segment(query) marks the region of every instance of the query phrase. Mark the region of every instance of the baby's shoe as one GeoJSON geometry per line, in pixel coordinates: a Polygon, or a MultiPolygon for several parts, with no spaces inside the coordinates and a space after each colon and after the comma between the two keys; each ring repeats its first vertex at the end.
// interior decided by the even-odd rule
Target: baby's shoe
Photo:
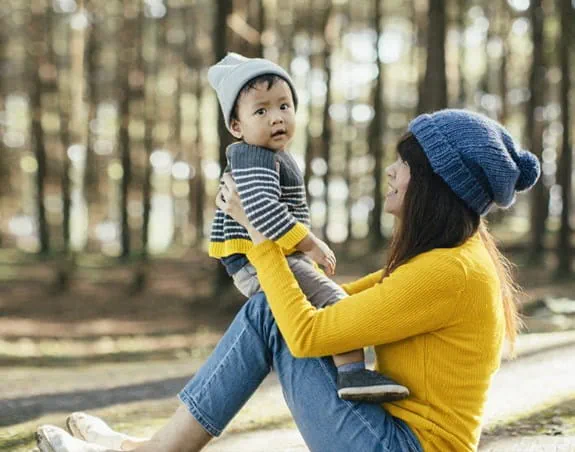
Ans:
{"type": "Polygon", "coordinates": [[[374,371],[366,369],[346,371],[338,373],[337,381],[338,395],[342,399],[354,401],[359,401],[371,403],[380,403],[400,400],[409,396],[409,390],[404,386],[399,384],[393,380],[374,371]]]}

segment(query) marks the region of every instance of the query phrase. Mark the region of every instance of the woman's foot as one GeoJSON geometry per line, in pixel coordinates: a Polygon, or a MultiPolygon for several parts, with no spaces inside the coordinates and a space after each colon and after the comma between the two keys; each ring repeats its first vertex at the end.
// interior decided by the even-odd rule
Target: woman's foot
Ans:
{"type": "Polygon", "coordinates": [[[126,443],[130,445],[144,442],[148,440],[133,437],[114,431],[106,422],[99,418],[82,412],[77,412],[70,415],[66,420],[67,427],[74,437],[79,438],[88,442],[104,446],[116,450],[129,450],[125,447],[126,443]]]}
{"type": "Polygon", "coordinates": [[[109,451],[109,448],[95,444],[91,444],[74,437],[64,430],[58,427],[50,425],[45,425],[37,428],[36,435],[37,445],[41,452],[102,452],[109,451]]]}
{"type": "Polygon", "coordinates": [[[371,403],[380,403],[394,401],[403,399],[409,396],[409,391],[405,386],[401,385],[393,380],[372,370],[363,369],[361,370],[339,372],[337,378],[338,396],[343,399],[353,401],[359,401],[371,403]]]}

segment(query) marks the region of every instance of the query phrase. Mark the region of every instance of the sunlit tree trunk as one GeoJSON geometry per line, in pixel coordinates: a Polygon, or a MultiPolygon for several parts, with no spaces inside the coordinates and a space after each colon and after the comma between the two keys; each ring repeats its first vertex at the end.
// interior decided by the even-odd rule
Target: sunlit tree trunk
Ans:
{"type": "Polygon", "coordinates": [[[31,119],[31,134],[33,150],[37,165],[37,169],[35,173],[36,203],[36,216],[38,232],[39,250],[40,255],[48,253],[50,247],[48,226],[45,207],[45,191],[47,164],[44,134],[42,123],[42,92],[43,86],[40,74],[40,69],[47,50],[45,38],[45,23],[46,13],[45,8],[38,5],[31,9],[29,33],[30,72],[31,76],[29,91],[30,95],[31,119]]]}
{"type": "MultiPolygon", "coordinates": [[[[311,197],[309,193],[309,183],[313,174],[312,169],[312,162],[315,156],[315,140],[312,132],[312,128],[314,113],[313,102],[310,100],[307,107],[308,111],[308,120],[306,126],[306,143],[304,161],[305,161],[304,178],[304,183],[309,202],[311,201],[311,197]]],[[[305,16],[303,20],[305,24],[306,35],[307,39],[311,41],[313,39],[316,32],[314,8],[316,0],[309,0],[308,9],[305,10],[305,16]]],[[[306,85],[311,92],[311,75],[314,64],[313,48],[310,48],[308,57],[309,69],[307,76],[307,80],[306,85]]]]}
{"type": "MultiPolygon", "coordinates": [[[[85,78],[85,87],[84,96],[87,102],[88,116],[86,123],[81,125],[85,130],[86,153],[85,162],[83,191],[85,200],[88,207],[89,216],[93,218],[99,199],[99,181],[98,168],[94,151],[94,133],[90,131],[90,126],[96,118],[98,103],[98,80],[99,74],[98,70],[97,57],[100,45],[101,37],[98,32],[99,30],[99,21],[95,20],[91,22],[85,34],[85,51],[84,56],[85,78]]],[[[98,4],[93,0],[86,3],[87,12],[92,16],[97,13],[98,4]]],[[[88,235],[88,250],[92,251],[96,246],[88,235]]]]}
{"type": "MultiPolygon", "coordinates": [[[[213,36],[215,63],[225,57],[229,50],[228,45],[228,27],[227,22],[229,17],[233,10],[233,2],[226,0],[216,0],[214,15],[215,21],[213,29],[213,36]]],[[[233,142],[231,135],[225,125],[221,111],[218,111],[218,118],[219,155],[219,161],[221,172],[225,169],[227,163],[225,154],[227,146],[233,142]]]]}
{"type": "Polygon", "coordinates": [[[123,19],[123,26],[119,36],[122,49],[119,65],[119,72],[121,76],[119,83],[119,119],[118,142],[122,172],[122,176],[120,180],[120,228],[121,258],[127,258],[131,252],[131,245],[128,208],[129,192],[132,175],[132,169],[131,144],[129,131],[130,119],[131,88],[130,83],[130,74],[136,58],[134,44],[136,40],[135,31],[136,20],[131,14],[125,11],[123,19]]]}
{"type": "MultiPolygon", "coordinates": [[[[233,2],[228,0],[216,0],[214,15],[215,21],[212,32],[213,52],[215,59],[214,63],[224,58],[230,49],[228,46],[230,42],[227,20],[233,11],[233,2]]],[[[223,172],[227,165],[226,152],[227,146],[233,142],[233,138],[227,129],[220,108],[218,108],[217,118],[219,146],[219,159],[220,171],[223,172]]],[[[219,265],[214,282],[214,290],[216,294],[220,294],[230,287],[231,281],[223,265],[219,265]]]]}
{"type": "Polygon", "coordinates": [[[203,136],[201,124],[201,116],[202,82],[202,72],[197,67],[194,88],[196,100],[195,124],[196,132],[194,145],[195,157],[193,161],[193,165],[196,170],[194,178],[190,182],[194,189],[189,191],[195,198],[191,200],[194,211],[195,237],[195,242],[197,246],[201,245],[204,235],[204,211],[205,201],[204,180],[202,167],[203,161],[203,136]]]}
{"type": "Polygon", "coordinates": [[[409,2],[410,10],[410,14],[412,17],[412,25],[414,29],[413,38],[416,41],[410,50],[411,69],[415,74],[415,78],[417,86],[418,98],[418,106],[423,96],[426,62],[425,58],[426,54],[428,27],[428,14],[429,6],[427,2],[417,1],[409,2]]]}
{"type": "MultiPolygon", "coordinates": [[[[374,206],[370,220],[370,236],[372,245],[375,247],[381,246],[384,240],[381,223],[384,199],[383,198],[383,139],[386,129],[385,109],[384,100],[384,66],[378,57],[377,61],[378,63],[379,74],[377,78],[373,96],[374,116],[369,128],[369,148],[374,160],[374,206]]],[[[373,25],[374,29],[377,33],[376,48],[377,53],[379,40],[382,34],[382,21],[381,0],[374,0],[374,10],[373,25]]]]}
{"type": "MultiPolygon", "coordinates": [[[[173,132],[171,136],[171,147],[176,150],[175,162],[191,163],[182,142],[183,118],[182,99],[186,74],[186,70],[184,66],[185,50],[185,39],[171,40],[166,36],[169,59],[167,64],[173,68],[173,75],[175,79],[175,90],[172,97],[173,113],[173,132]]],[[[174,231],[173,244],[177,246],[186,246],[189,240],[188,220],[189,216],[187,200],[187,194],[183,196],[179,190],[184,181],[176,180],[172,175],[172,194],[174,205],[173,209],[175,226],[174,231]]],[[[182,5],[168,9],[166,20],[166,30],[183,30],[185,26],[183,20],[185,11],[182,5]]]]}
{"type": "Polygon", "coordinates": [[[144,171],[142,183],[142,215],[141,244],[138,263],[135,270],[131,289],[132,293],[138,293],[144,290],[148,282],[149,268],[148,269],[149,251],[148,243],[151,207],[151,181],[152,169],[150,159],[153,148],[153,133],[155,109],[156,83],[155,65],[157,56],[157,45],[156,40],[157,30],[156,19],[146,19],[144,12],[144,8],[140,5],[135,33],[136,37],[135,41],[136,49],[136,67],[134,73],[138,75],[138,81],[134,83],[133,98],[137,98],[140,103],[144,124],[143,150],[144,154],[144,171]],[[144,58],[144,46],[148,54],[153,55],[147,62],[144,58]]]}
{"type": "Polygon", "coordinates": [[[560,64],[562,76],[560,88],[561,116],[563,127],[562,147],[559,163],[559,177],[558,182],[561,187],[562,203],[561,224],[557,249],[558,259],[557,274],[561,277],[570,275],[572,270],[573,248],[571,238],[570,215],[571,217],[573,164],[572,133],[571,105],[570,101],[571,89],[571,68],[570,64],[573,38],[571,30],[575,18],[570,0],[558,0],[561,19],[561,31],[558,45],[559,49],[560,64]]]}
{"type": "Polygon", "coordinates": [[[459,0],[456,2],[457,12],[457,24],[459,36],[458,55],[458,80],[459,84],[458,89],[458,96],[457,103],[460,108],[464,107],[466,103],[466,73],[465,68],[466,48],[464,44],[465,38],[465,34],[467,26],[466,22],[466,18],[468,10],[468,0],[459,0]]]}
{"type": "Polygon", "coordinates": [[[502,46],[499,70],[499,90],[501,98],[501,107],[499,121],[506,125],[509,115],[509,109],[507,91],[508,93],[508,82],[507,78],[509,51],[508,37],[509,9],[507,0],[500,0],[498,4],[499,5],[498,24],[499,36],[502,46]]]}
{"type": "Polygon", "coordinates": [[[420,113],[433,111],[447,107],[447,90],[445,53],[446,21],[445,0],[429,0],[427,43],[427,61],[425,75],[418,105],[418,112],[420,113]]]}
{"type": "Polygon", "coordinates": [[[333,37],[328,29],[332,11],[332,5],[330,0],[325,10],[322,30],[324,30],[324,47],[322,56],[323,60],[323,67],[325,72],[326,98],[322,116],[322,133],[321,137],[322,149],[322,153],[326,166],[326,172],[324,177],[326,190],[325,191],[325,196],[326,220],[323,226],[322,231],[323,239],[329,243],[329,239],[327,232],[330,220],[330,201],[329,190],[331,175],[331,156],[332,134],[332,128],[331,119],[329,113],[329,108],[332,102],[332,98],[333,94],[331,86],[332,72],[331,64],[332,42],[333,37]]]}
{"type": "MultiPolygon", "coordinates": [[[[542,158],[543,142],[543,130],[544,124],[539,111],[545,104],[545,65],[543,52],[544,48],[544,12],[542,8],[542,0],[532,0],[530,4],[530,12],[533,47],[532,65],[529,83],[530,97],[527,115],[527,131],[530,150],[540,159],[542,158]]],[[[546,224],[548,213],[549,194],[543,179],[532,189],[531,216],[531,261],[535,264],[541,263],[543,259],[546,224]]]]}
{"type": "MultiPolygon", "coordinates": [[[[486,16],[488,19],[489,23],[487,27],[487,31],[484,42],[483,51],[485,62],[485,67],[480,82],[480,89],[483,94],[494,94],[494,91],[492,83],[493,61],[493,57],[489,53],[489,47],[494,35],[494,25],[496,18],[496,14],[494,14],[494,5],[489,3],[484,6],[486,16]]],[[[490,111],[485,112],[490,116],[494,112],[490,111]]],[[[479,106],[483,111],[484,107],[479,106]]]]}
{"type": "Polygon", "coordinates": [[[259,34],[259,38],[255,44],[253,50],[256,57],[262,58],[263,56],[264,47],[263,46],[262,35],[265,30],[265,9],[264,0],[255,1],[251,0],[248,0],[248,21],[249,25],[253,27],[259,34]]]}
{"type": "MultiPolygon", "coordinates": [[[[205,190],[202,166],[203,162],[204,146],[202,128],[202,104],[204,80],[206,76],[204,69],[203,47],[199,43],[207,41],[201,31],[197,27],[189,30],[186,45],[186,65],[192,77],[190,77],[192,86],[191,88],[195,101],[194,121],[193,126],[195,133],[191,148],[190,165],[194,170],[189,182],[189,202],[194,232],[193,243],[195,247],[201,247],[204,236],[204,226],[205,190]]],[[[198,14],[197,5],[186,7],[186,16],[189,23],[198,14]]]]}
{"type": "MultiPolygon", "coordinates": [[[[70,160],[67,154],[70,143],[70,126],[71,92],[65,78],[62,74],[70,67],[69,50],[63,54],[56,54],[51,47],[49,51],[51,60],[55,67],[55,88],[58,97],[59,131],[59,136],[62,153],[59,182],[62,207],[61,240],[62,240],[61,251],[62,255],[57,267],[54,288],[55,292],[62,292],[69,288],[73,270],[73,256],[70,244],[70,224],[71,202],[70,171],[70,160]]],[[[50,8],[48,13],[49,35],[47,42],[53,46],[53,38],[50,33],[63,26],[64,19],[57,16],[50,8]]]]}
{"type": "MultiPolygon", "coordinates": [[[[0,249],[5,245],[3,238],[3,222],[7,217],[5,209],[5,199],[9,191],[10,185],[10,173],[6,159],[6,147],[3,139],[0,139],[0,179],[3,183],[0,183],[0,249]]],[[[7,48],[8,43],[7,26],[4,18],[0,18],[0,73],[6,73],[8,61],[7,48]]],[[[6,111],[5,98],[8,91],[5,77],[0,77],[0,111],[6,111]]],[[[6,125],[0,124],[0,135],[3,136],[6,125]]]]}

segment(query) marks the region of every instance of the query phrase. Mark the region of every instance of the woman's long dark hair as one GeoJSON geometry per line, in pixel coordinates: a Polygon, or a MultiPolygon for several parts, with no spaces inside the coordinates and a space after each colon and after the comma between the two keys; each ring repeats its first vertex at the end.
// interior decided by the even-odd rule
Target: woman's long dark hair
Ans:
{"type": "Polygon", "coordinates": [[[384,270],[383,279],[398,267],[420,254],[436,248],[453,248],[462,244],[478,231],[496,267],[499,277],[506,322],[506,335],[513,347],[519,323],[516,302],[518,288],[514,282],[511,273],[511,264],[500,252],[480,216],[467,206],[433,170],[426,156],[414,135],[408,132],[399,142],[397,148],[400,158],[408,164],[410,169],[410,181],[405,194],[399,221],[397,221],[390,247],[389,257],[384,270]]]}

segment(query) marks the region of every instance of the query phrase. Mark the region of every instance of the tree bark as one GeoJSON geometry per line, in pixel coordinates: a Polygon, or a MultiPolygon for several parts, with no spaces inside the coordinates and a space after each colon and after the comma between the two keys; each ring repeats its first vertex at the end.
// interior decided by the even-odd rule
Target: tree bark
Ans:
{"type": "MultiPolygon", "coordinates": [[[[539,108],[542,108],[545,102],[544,97],[545,89],[545,65],[543,52],[544,46],[544,13],[542,7],[542,0],[532,0],[530,4],[530,14],[532,26],[533,56],[529,85],[531,96],[528,104],[527,123],[528,143],[532,152],[541,160],[543,147],[543,121],[537,117],[539,108]]],[[[548,213],[549,194],[543,179],[533,188],[530,217],[531,221],[531,250],[530,261],[536,265],[543,262],[545,232],[548,213]]]]}
{"type": "Polygon", "coordinates": [[[124,16],[124,21],[120,41],[123,47],[122,57],[120,61],[120,72],[122,75],[119,86],[119,96],[120,100],[119,109],[119,120],[118,141],[122,171],[122,176],[120,182],[120,235],[121,251],[120,258],[125,259],[131,254],[131,243],[128,208],[129,192],[132,174],[131,142],[129,133],[130,117],[131,90],[129,78],[135,58],[135,47],[134,49],[135,35],[134,31],[135,23],[135,18],[124,16]]]}
{"type": "Polygon", "coordinates": [[[460,41],[458,48],[458,67],[459,77],[458,96],[457,103],[460,108],[464,108],[466,104],[466,80],[465,67],[466,49],[464,43],[466,27],[467,27],[466,21],[466,17],[468,10],[468,4],[467,0],[459,0],[455,3],[457,4],[457,23],[460,41]]]}
{"type": "Polygon", "coordinates": [[[44,131],[42,125],[42,92],[43,86],[39,71],[47,50],[45,46],[45,10],[32,9],[31,17],[29,42],[31,46],[30,50],[32,54],[30,60],[32,77],[30,87],[31,121],[31,133],[33,150],[37,165],[35,176],[36,198],[36,215],[39,246],[38,250],[40,254],[47,254],[50,248],[49,232],[44,201],[47,172],[47,163],[44,136],[44,131]]]}
{"type": "Polygon", "coordinates": [[[196,123],[196,134],[194,146],[196,153],[194,164],[196,171],[194,179],[190,182],[194,185],[195,201],[194,218],[195,228],[195,241],[197,245],[200,245],[204,237],[204,211],[205,201],[204,180],[202,167],[203,161],[203,136],[201,128],[201,107],[202,81],[201,74],[198,68],[197,73],[195,87],[195,94],[197,101],[197,110],[195,115],[196,123]]]}
{"type": "Polygon", "coordinates": [[[322,56],[325,73],[326,93],[326,98],[322,116],[322,133],[321,137],[322,149],[322,153],[326,166],[326,172],[324,176],[325,184],[325,196],[326,220],[322,229],[322,235],[324,240],[329,243],[327,232],[329,225],[330,206],[329,189],[331,174],[331,150],[332,132],[331,119],[329,113],[329,108],[332,102],[332,96],[331,81],[332,75],[331,62],[332,42],[327,29],[332,11],[332,5],[330,0],[325,10],[322,29],[324,32],[324,48],[322,56]]]}
{"type": "Polygon", "coordinates": [[[560,64],[562,75],[560,88],[561,110],[561,119],[563,126],[563,131],[561,155],[559,162],[559,177],[558,182],[561,187],[561,197],[562,201],[561,222],[558,241],[557,252],[558,261],[557,276],[562,277],[569,276],[572,272],[573,246],[571,242],[571,233],[570,221],[572,198],[573,155],[571,130],[572,124],[570,107],[571,83],[571,74],[570,57],[572,37],[570,30],[574,17],[570,0],[558,0],[561,19],[561,25],[560,42],[558,43],[560,64]]]}
{"type": "Polygon", "coordinates": [[[501,107],[500,114],[498,119],[501,123],[506,124],[509,116],[509,107],[507,97],[508,86],[507,73],[509,53],[508,34],[509,10],[507,0],[500,0],[500,11],[498,20],[499,24],[499,38],[501,39],[502,47],[502,52],[500,60],[499,75],[499,90],[501,98],[501,107]]]}
{"type": "MultiPolygon", "coordinates": [[[[386,128],[384,97],[384,67],[378,56],[377,62],[379,73],[377,78],[373,96],[374,117],[371,122],[368,134],[369,148],[370,152],[374,159],[374,207],[371,215],[369,228],[372,247],[378,247],[382,245],[384,240],[381,221],[384,200],[383,197],[383,138],[386,128]]],[[[382,33],[382,23],[381,0],[374,0],[374,16],[373,27],[377,34],[376,44],[376,53],[378,49],[379,39],[382,33]]]]}
{"type": "MultiPolygon", "coordinates": [[[[228,52],[228,28],[227,21],[229,16],[233,10],[233,2],[229,0],[217,0],[215,4],[215,12],[214,10],[215,23],[213,29],[213,39],[214,45],[215,63],[225,57],[228,52]]],[[[227,129],[221,112],[219,112],[218,117],[219,155],[219,163],[221,172],[223,172],[227,165],[226,152],[226,147],[233,142],[231,135],[227,129]]]]}
{"type": "Polygon", "coordinates": [[[418,112],[421,113],[433,111],[447,107],[447,91],[445,49],[446,23],[445,0],[430,0],[429,4],[428,21],[427,60],[424,82],[418,105],[418,112]]]}

